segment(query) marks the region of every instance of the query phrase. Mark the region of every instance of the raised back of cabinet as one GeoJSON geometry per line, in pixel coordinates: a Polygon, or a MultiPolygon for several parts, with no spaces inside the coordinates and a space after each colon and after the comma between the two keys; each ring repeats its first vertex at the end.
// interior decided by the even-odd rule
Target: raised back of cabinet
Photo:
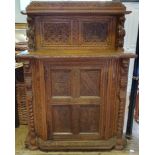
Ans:
{"type": "Polygon", "coordinates": [[[75,49],[75,50],[79,49],[84,50],[95,49],[99,49],[103,51],[114,50],[122,49],[123,45],[125,32],[124,29],[124,23],[125,19],[124,14],[127,13],[123,4],[117,2],[115,3],[108,2],[110,3],[98,2],[51,2],[53,3],[47,2],[32,2],[27,8],[28,20],[29,32],[28,30],[29,43],[29,47],[31,50],[54,49],[75,49]]]}

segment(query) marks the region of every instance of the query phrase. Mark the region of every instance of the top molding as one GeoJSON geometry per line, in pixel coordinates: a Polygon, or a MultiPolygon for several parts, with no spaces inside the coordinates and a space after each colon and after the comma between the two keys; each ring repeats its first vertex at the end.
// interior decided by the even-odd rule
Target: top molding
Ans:
{"type": "Polygon", "coordinates": [[[126,7],[120,2],[110,2],[92,1],[71,1],[55,1],[51,2],[47,1],[45,2],[37,1],[33,1],[27,6],[26,11],[27,12],[23,14],[47,14],[51,13],[55,14],[67,13],[65,14],[72,13],[90,13],[95,14],[93,13],[110,14],[126,14],[130,13],[130,11],[126,11],[126,7]]]}

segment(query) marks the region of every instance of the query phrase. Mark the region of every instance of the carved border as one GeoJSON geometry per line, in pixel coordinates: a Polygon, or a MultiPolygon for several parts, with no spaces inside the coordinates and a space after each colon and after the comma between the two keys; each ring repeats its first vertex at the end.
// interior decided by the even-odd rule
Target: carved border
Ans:
{"type": "Polygon", "coordinates": [[[118,93],[118,97],[119,107],[118,112],[117,129],[117,136],[116,149],[123,149],[123,148],[125,144],[125,140],[124,142],[122,135],[123,137],[123,133],[124,117],[125,110],[126,98],[127,85],[128,77],[128,73],[129,63],[129,59],[124,59],[120,60],[120,79],[119,83],[120,87],[118,93]]]}
{"type": "Polygon", "coordinates": [[[35,48],[35,31],[34,22],[34,18],[33,18],[29,16],[28,15],[27,20],[28,28],[26,32],[27,32],[28,42],[28,46],[29,50],[34,50],[35,48]]]}
{"type": "Polygon", "coordinates": [[[28,114],[28,134],[27,138],[25,142],[26,147],[32,150],[37,149],[36,138],[35,128],[34,121],[33,104],[32,87],[32,74],[31,65],[30,61],[25,61],[24,64],[24,76],[25,80],[26,92],[26,103],[28,114]]]}

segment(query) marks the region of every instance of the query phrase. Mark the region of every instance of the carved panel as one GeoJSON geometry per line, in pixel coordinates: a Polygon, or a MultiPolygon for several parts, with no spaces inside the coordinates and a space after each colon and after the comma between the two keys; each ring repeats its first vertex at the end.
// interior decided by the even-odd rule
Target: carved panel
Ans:
{"type": "Polygon", "coordinates": [[[52,119],[53,125],[52,123],[53,127],[53,132],[71,132],[71,117],[72,119],[71,113],[72,115],[71,107],[66,105],[64,106],[53,106],[52,119]]]}
{"type": "Polygon", "coordinates": [[[83,23],[83,36],[84,42],[104,42],[106,39],[108,35],[108,27],[107,23],[95,22],[92,22],[88,23],[83,23]]]}
{"type": "Polygon", "coordinates": [[[98,48],[99,47],[106,48],[111,49],[109,48],[114,48],[115,42],[115,31],[116,33],[115,26],[116,18],[108,16],[106,16],[103,18],[96,17],[96,20],[93,20],[89,18],[84,18],[80,20],[80,34],[79,32],[80,38],[80,42],[83,47],[87,47],[86,46],[90,47],[94,47],[98,48]]]}
{"type": "Polygon", "coordinates": [[[80,108],[80,132],[99,132],[99,120],[100,110],[99,105],[81,105],[80,108]]]}
{"type": "Polygon", "coordinates": [[[51,89],[52,87],[52,96],[70,96],[71,92],[71,71],[66,69],[65,70],[61,69],[63,70],[59,69],[61,70],[51,70],[51,75],[52,85],[51,89]]]}
{"type": "Polygon", "coordinates": [[[70,16],[66,17],[58,16],[53,16],[53,18],[49,16],[45,16],[43,19],[41,15],[36,18],[36,23],[38,23],[36,26],[36,35],[37,33],[36,42],[36,48],[55,49],[55,48],[60,49],[70,49],[71,46],[73,50],[74,49],[84,49],[95,48],[100,49],[98,48],[107,49],[113,49],[115,48],[115,44],[116,28],[115,29],[116,22],[116,18],[114,17],[109,16],[105,16],[102,18],[99,16],[95,16],[95,20],[88,16],[79,17],[77,16],[70,16]]]}
{"type": "Polygon", "coordinates": [[[50,22],[48,23],[44,23],[43,30],[44,31],[43,34],[43,42],[46,44],[54,45],[57,44],[70,44],[71,40],[71,24],[66,22],[67,23],[63,22],[65,23],[57,22],[50,22]]]}
{"type": "Polygon", "coordinates": [[[83,96],[99,96],[100,84],[100,70],[81,70],[80,77],[80,95],[83,96]]]}

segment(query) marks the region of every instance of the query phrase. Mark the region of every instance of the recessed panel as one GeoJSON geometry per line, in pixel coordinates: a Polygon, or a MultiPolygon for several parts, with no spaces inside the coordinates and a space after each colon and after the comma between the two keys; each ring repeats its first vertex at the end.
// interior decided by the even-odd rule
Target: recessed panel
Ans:
{"type": "Polygon", "coordinates": [[[66,105],[64,106],[53,106],[52,120],[53,124],[53,132],[71,132],[71,117],[72,119],[71,112],[71,107],[66,105]]]}
{"type": "Polygon", "coordinates": [[[71,92],[71,71],[69,70],[63,70],[59,69],[61,70],[51,70],[51,74],[52,86],[52,96],[70,96],[71,92]]]}
{"type": "Polygon", "coordinates": [[[80,110],[80,132],[99,132],[99,120],[100,110],[99,105],[81,105],[80,110]]]}
{"type": "Polygon", "coordinates": [[[90,18],[84,18],[80,20],[80,42],[81,46],[88,47],[104,48],[109,49],[113,49],[115,45],[115,31],[116,33],[115,24],[115,20],[117,20],[113,17],[108,16],[104,16],[103,18],[98,17],[97,16],[95,20],[90,18]]]}
{"type": "Polygon", "coordinates": [[[43,39],[42,39],[44,43],[44,44],[55,45],[59,44],[66,45],[71,43],[71,23],[67,22],[50,22],[48,23],[44,23],[43,26],[43,39]]]}
{"type": "Polygon", "coordinates": [[[88,42],[86,43],[93,42],[102,42],[106,41],[108,34],[108,27],[107,23],[95,22],[86,22],[88,23],[83,23],[83,36],[84,42],[88,42]]]}
{"type": "Polygon", "coordinates": [[[80,95],[83,96],[99,96],[100,84],[100,70],[81,70],[80,77],[80,95]]]}

